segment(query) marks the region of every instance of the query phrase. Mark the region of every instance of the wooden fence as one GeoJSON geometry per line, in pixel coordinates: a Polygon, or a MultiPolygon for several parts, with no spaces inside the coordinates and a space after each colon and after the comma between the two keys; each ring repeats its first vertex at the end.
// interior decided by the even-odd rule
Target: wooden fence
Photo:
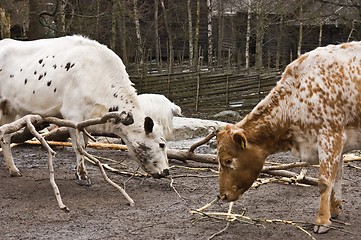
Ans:
{"type": "Polygon", "coordinates": [[[219,73],[206,71],[165,74],[146,74],[148,75],[131,74],[131,79],[139,93],[156,93],[164,95],[183,109],[206,112],[204,111],[214,112],[229,109],[237,110],[242,114],[247,113],[272,89],[280,78],[281,72],[277,70],[268,69],[260,71],[240,71],[229,73],[219,73]]]}

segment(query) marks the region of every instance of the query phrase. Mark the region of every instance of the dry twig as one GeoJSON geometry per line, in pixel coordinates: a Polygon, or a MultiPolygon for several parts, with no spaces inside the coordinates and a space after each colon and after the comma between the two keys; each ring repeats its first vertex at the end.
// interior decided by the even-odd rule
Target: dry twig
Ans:
{"type": "Polygon", "coordinates": [[[294,227],[299,230],[308,235],[311,239],[316,240],[311,234],[297,223],[289,220],[277,219],[270,219],[254,218],[248,217],[243,214],[238,214],[232,213],[233,202],[232,201],[229,205],[228,211],[226,213],[224,212],[204,212],[205,209],[208,208],[212,205],[211,203],[207,204],[203,207],[198,209],[199,210],[191,210],[190,213],[193,214],[198,214],[205,217],[214,218],[218,220],[222,219],[223,220],[227,222],[227,223],[226,227],[217,232],[210,237],[209,239],[211,239],[216,236],[226,231],[229,226],[229,224],[235,221],[238,221],[249,224],[270,223],[280,223],[293,226],[294,227]]]}

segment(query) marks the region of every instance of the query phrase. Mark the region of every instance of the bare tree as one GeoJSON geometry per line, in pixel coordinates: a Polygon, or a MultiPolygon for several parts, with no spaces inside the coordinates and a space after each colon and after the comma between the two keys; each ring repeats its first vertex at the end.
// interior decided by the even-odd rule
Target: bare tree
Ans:
{"type": "Polygon", "coordinates": [[[57,0],[57,4],[58,8],[57,10],[57,14],[55,18],[56,24],[56,35],[58,36],[62,36],[66,35],[66,14],[65,9],[67,5],[68,0],[57,0]]]}
{"type": "Polygon", "coordinates": [[[192,15],[191,0],[187,0],[188,25],[188,36],[189,56],[189,64],[192,68],[193,64],[194,53],[193,38],[193,30],[192,15]]]}
{"type": "Polygon", "coordinates": [[[263,39],[265,32],[265,27],[266,29],[265,22],[265,13],[264,4],[262,0],[257,0],[256,5],[256,10],[255,8],[256,14],[256,39],[255,46],[256,44],[255,57],[255,66],[258,70],[262,67],[263,63],[263,47],[262,49],[263,43],[263,39]]]}
{"type": "Polygon", "coordinates": [[[217,59],[218,65],[223,64],[222,52],[223,48],[224,30],[224,0],[218,0],[218,43],[217,47],[218,53],[217,59]]]}
{"type": "Polygon", "coordinates": [[[297,56],[299,56],[301,55],[302,47],[303,31],[303,23],[304,19],[303,14],[303,0],[300,0],[299,18],[299,34],[298,43],[297,52],[297,56]]]}
{"type": "Polygon", "coordinates": [[[129,60],[128,59],[127,44],[127,40],[126,35],[127,37],[126,18],[126,13],[127,9],[126,4],[125,5],[126,0],[118,0],[118,4],[120,13],[119,26],[119,34],[121,41],[121,56],[123,61],[125,65],[128,65],[129,60]]]}
{"type": "Polygon", "coordinates": [[[157,67],[159,73],[162,71],[161,66],[161,49],[160,45],[159,28],[158,16],[159,8],[159,0],[155,0],[154,3],[154,20],[155,46],[156,61],[157,67]]]}
{"type": "Polygon", "coordinates": [[[197,68],[199,67],[199,60],[200,56],[199,45],[199,38],[200,20],[200,0],[197,0],[196,5],[196,23],[195,32],[194,47],[194,51],[195,61],[194,63],[197,68]]]}
{"type": "Polygon", "coordinates": [[[276,69],[280,69],[281,53],[281,48],[282,40],[284,25],[284,16],[285,15],[281,14],[280,19],[279,28],[278,26],[277,43],[276,61],[276,69]]]}
{"type": "MultiPolygon", "coordinates": [[[[115,51],[116,45],[117,20],[119,15],[118,8],[118,0],[112,0],[112,5],[111,20],[111,24],[110,41],[110,50],[111,48],[114,52],[115,51]]],[[[100,4],[97,4],[97,9],[99,5],[100,4]]]]}
{"type": "Polygon", "coordinates": [[[134,20],[136,33],[137,43],[137,53],[136,55],[139,63],[142,68],[144,60],[143,51],[143,45],[142,41],[140,25],[139,20],[138,1],[139,0],[133,0],[134,8],[134,20]]]}
{"type": "Polygon", "coordinates": [[[46,37],[45,36],[45,32],[44,28],[40,23],[39,17],[39,13],[43,11],[44,8],[43,1],[39,0],[29,0],[29,24],[28,39],[31,40],[37,39],[46,37]]]}
{"type": "Polygon", "coordinates": [[[164,0],[160,0],[161,5],[163,12],[164,20],[166,29],[168,36],[168,56],[169,72],[172,72],[174,68],[174,50],[173,39],[173,35],[171,29],[169,25],[168,17],[168,13],[164,3],[164,0]]]}
{"type": "Polygon", "coordinates": [[[213,58],[213,44],[212,37],[213,39],[212,21],[212,0],[207,0],[207,28],[208,46],[208,65],[209,67],[212,66],[213,58]]]}
{"type": "Polygon", "coordinates": [[[252,11],[251,4],[251,0],[248,0],[247,13],[247,20],[246,37],[245,55],[245,65],[246,69],[248,69],[250,65],[250,45],[251,27],[251,19],[252,11]]]}
{"type": "Polygon", "coordinates": [[[6,38],[10,38],[10,16],[6,13],[4,9],[0,7],[0,39],[6,38]]]}

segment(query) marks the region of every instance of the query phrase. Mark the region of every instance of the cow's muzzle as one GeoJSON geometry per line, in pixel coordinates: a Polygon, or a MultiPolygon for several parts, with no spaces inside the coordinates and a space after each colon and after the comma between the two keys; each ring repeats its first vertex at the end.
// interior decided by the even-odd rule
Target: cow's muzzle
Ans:
{"type": "Polygon", "coordinates": [[[164,178],[165,177],[169,175],[169,169],[164,169],[162,173],[155,173],[151,174],[152,177],[156,179],[164,178]]]}

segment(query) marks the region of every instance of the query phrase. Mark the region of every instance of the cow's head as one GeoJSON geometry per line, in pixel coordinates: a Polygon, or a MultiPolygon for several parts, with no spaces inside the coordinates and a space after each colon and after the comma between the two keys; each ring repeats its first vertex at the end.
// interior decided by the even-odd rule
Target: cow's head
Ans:
{"type": "Polygon", "coordinates": [[[156,123],[149,117],[145,117],[143,121],[139,121],[135,120],[134,124],[125,127],[118,124],[121,133],[120,135],[126,144],[128,148],[130,156],[134,158],[140,165],[142,169],[155,178],[160,178],[165,177],[169,175],[169,167],[168,160],[166,152],[166,142],[163,136],[163,131],[160,125],[156,123]]]}
{"type": "Polygon", "coordinates": [[[265,157],[265,155],[259,146],[248,142],[243,130],[230,125],[227,125],[226,129],[221,131],[217,135],[217,144],[219,167],[219,189],[220,193],[219,197],[224,200],[231,201],[237,200],[244,192],[250,188],[262,170],[265,157]]]}

